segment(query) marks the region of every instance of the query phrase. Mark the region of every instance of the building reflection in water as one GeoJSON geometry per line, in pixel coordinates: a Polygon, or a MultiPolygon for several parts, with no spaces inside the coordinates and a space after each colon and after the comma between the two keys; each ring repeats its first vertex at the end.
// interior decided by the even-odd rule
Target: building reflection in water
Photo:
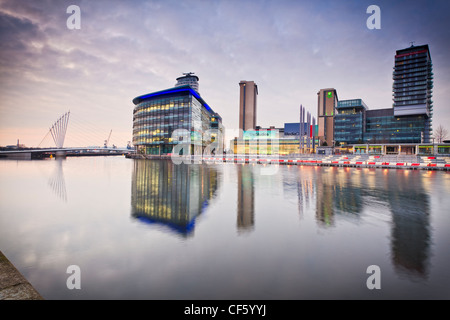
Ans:
{"type": "Polygon", "coordinates": [[[303,219],[303,214],[305,210],[309,209],[310,203],[314,201],[315,195],[314,190],[314,184],[312,179],[315,175],[310,172],[306,172],[302,171],[301,167],[293,166],[292,167],[288,165],[288,170],[283,172],[283,192],[285,201],[292,201],[296,200],[300,219],[303,219]]]}
{"type": "Polygon", "coordinates": [[[254,174],[252,170],[252,166],[248,165],[237,165],[238,186],[237,209],[237,227],[238,233],[243,232],[252,231],[254,227],[254,209],[255,205],[254,186],[254,174]]]}
{"type": "Polygon", "coordinates": [[[391,175],[388,180],[389,190],[390,194],[389,199],[389,204],[391,208],[392,218],[391,247],[391,258],[397,273],[405,276],[409,278],[420,278],[424,279],[428,278],[431,239],[429,218],[430,214],[430,210],[429,197],[423,187],[423,179],[420,172],[416,171],[412,171],[405,175],[402,171],[398,171],[396,175],[391,175]]]}
{"type": "Polygon", "coordinates": [[[327,172],[328,173],[323,173],[322,170],[317,172],[316,183],[316,219],[319,225],[324,226],[334,226],[334,198],[335,194],[334,192],[335,174],[327,172]]]}
{"type": "Polygon", "coordinates": [[[352,182],[355,174],[360,174],[355,168],[353,171],[331,167],[327,171],[319,170],[316,175],[316,218],[319,225],[326,227],[335,226],[335,214],[350,216],[355,219],[359,219],[363,206],[361,185],[356,185],[352,182]]]}
{"type": "Polygon", "coordinates": [[[216,193],[218,188],[218,171],[211,165],[189,165],[183,164],[177,165],[168,160],[134,160],[134,167],[132,179],[131,215],[135,218],[147,223],[154,223],[168,228],[184,236],[192,235],[196,217],[202,213],[216,193]]]}
{"type": "Polygon", "coordinates": [[[314,202],[314,196],[316,188],[316,185],[314,184],[312,179],[305,179],[298,182],[298,189],[297,194],[299,198],[303,200],[301,203],[300,199],[298,204],[299,208],[299,214],[302,219],[303,216],[303,208],[308,209],[310,208],[310,204],[314,202]]]}
{"type": "Polygon", "coordinates": [[[414,278],[426,278],[428,275],[431,237],[429,216],[430,212],[429,196],[423,188],[423,176],[420,171],[394,170],[373,171],[369,172],[360,169],[324,168],[317,171],[315,180],[316,214],[316,219],[319,225],[326,227],[334,227],[336,218],[343,215],[349,215],[354,219],[360,219],[365,206],[369,206],[380,203],[388,204],[391,212],[391,259],[397,273],[403,275],[414,278]],[[360,176],[355,178],[355,174],[360,176]]]}

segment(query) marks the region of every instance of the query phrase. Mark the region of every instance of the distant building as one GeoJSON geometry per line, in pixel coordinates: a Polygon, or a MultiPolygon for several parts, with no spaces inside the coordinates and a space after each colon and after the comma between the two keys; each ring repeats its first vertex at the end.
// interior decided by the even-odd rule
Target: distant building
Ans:
{"type": "Polygon", "coordinates": [[[279,139],[283,134],[283,128],[276,128],[272,126],[268,128],[262,128],[258,126],[254,129],[250,129],[243,132],[241,137],[237,137],[232,140],[231,141],[230,149],[232,150],[234,154],[263,155],[270,155],[279,153],[279,148],[278,143],[279,139]]]}
{"type": "Polygon", "coordinates": [[[333,88],[326,89],[322,89],[317,93],[318,97],[318,137],[321,145],[333,146],[334,137],[334,120],[335,110],[337,106],[338,100],[337,91],[333,88]]]}
{"type": "Polygon", "coordinates": [[[257,103],[258,88],[254,81],[240,81],[239,86],[240,86],[239,117],[239,129],[243,132],[250,129],[256,129],[257,103]]]}
{"type": "MultiPolygon", "coordinates": [[[[300,153],[300,123],[285,123],[283,128],[276,128],[275,126],[271,126],[268,128],[264,128],[257,126],[255,130],[249,130],[245,131],[242,138],[236,138],[231,141],[231,150],[236,154],[261,155],[287,155],[300,153]]],[[[316,138],[317,136],[318,127],[310,125],[309,129],[311,137],[314,130],[316,138]]],[[[304,123],[304,130],[303,135],[306,135],[307,123],[304,123]]],[[[313,153],[312,146],[311,143],[309,153],[313,153]]],[[[317,140],[315,146],[319,142],[317,140]]]]}

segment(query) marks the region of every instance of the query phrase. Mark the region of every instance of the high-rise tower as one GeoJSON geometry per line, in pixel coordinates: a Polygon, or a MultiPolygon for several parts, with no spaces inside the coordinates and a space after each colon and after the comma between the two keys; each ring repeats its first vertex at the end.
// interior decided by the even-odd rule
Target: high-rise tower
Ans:
{"type": "Polygon", "coordinates": [[[417,115],[423,116],[425,120],[424,130],[422,135],[424,143],[429,143],[432,132],[432,119],[433,109],[431,97],[432,97],[433,81],[432,63],[428,45],[413,46],[396,51],[393,78],[394,82],[393,84],[394,116],[399,117],[417,115]]]}
{"type": "Polygon", "coordinates": [[[239,128],[243,131],[256,128],[256,122],[257,100],[258,90],[257,86],[254,81],[240,81],[239,85],[240,87],[240,97],[239,128]]]}
{"type": "Polygon", "coordinates": [[[329,88],[325,89],[321,89],[318,93],[318,137],[322,146],[325,142],[329,146],[333,146],[334,134],[334,121],[335,109],[337,105],[338,100],[337,91],[333,88],[329,88]]]}

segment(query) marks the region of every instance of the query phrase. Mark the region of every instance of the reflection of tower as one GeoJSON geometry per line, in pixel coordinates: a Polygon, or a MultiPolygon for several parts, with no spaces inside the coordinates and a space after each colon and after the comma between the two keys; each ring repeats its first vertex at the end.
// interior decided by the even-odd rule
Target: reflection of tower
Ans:
{"type": "MultiPolygon", "coordinates": [[[[404,275],[415,278],[427,278],[428,274],[429,256],[430,243],[431,241],[429,215],[429,202],[427,194],[418,190],[421,185],[421,177],[416,173],[412,173],[410,178],[417,178],[417,181],[412,181],[395,184],[388,183],[394,186],[400,185],[405,186],[405,190],[399,190],[396,186],[390,189],[389,201],[392,213],[392,230],[391,239],[392,260],[397,272],[404,275]]],[[[400,176],[396,175],[392,178],[399,179],[405,179],[400,176]]]]}
{"type": "Polygon", "coordinates": [[[217,190],[218,173],[212,166],[182,165],[176,165],[169,161],[157,161],[135,160],[132,182],[132,216],[142,221],[149,223],[154,223],[165,226],[185,236],[190,234],[194,227],[196,217],[202,213],[217,190]]]}
{"type": "Polygon", "coordinates": [[[308,209],[310,207],[310,203],[313,201],[314,197],[314,190],[315,186],[313,182],[312,178],[300,179],[300,176],[297,182],[297,189],[298,207],[300,218],[303,218],[303,211],[304,209],[308,209]]]}
{"type": "Polygon", "coordinates": [[[286,201],[293,201],[295,198],[297,201],[298,209],[300,218],[303,218],[303,211],[310,207],[310,202],[314,200],[313,187],[314,189],[312,178],[314,173],[310,170],[314,170],[309,166],[303,167],[295,168],[296,172],[293,175],[292,172],[287,171],[283,171],[283,191],[286,201]]]}
{"type": "Polygon", "coordinates": [[[325,177],[322,176],[322,172],[318,171],[316,182],[316,218],[318,223],[324,226],[332,226],[334,223],[334,211],[333,202],[334,198],[333,185],[324,181],[325,177]]]}
{"type": "Polygon", "coordinates": [[[64,176],[63,170],[62,163],[65,160],[61,158],[57,158],[56,161],[56,167],[55,171],[53,175],[49,180],[49,184],[52,189],[57,196],[64,201],[67,202],[67,195],[64,176]]]}
{"type": "Polygon", "coordinates": [[[247,165],[237,165],[238,175],[238,197],[237,220],[237,227],[239,231],[253,230],[254,222],[254,185],[252,167],[247,165]]]}
{"type": "Polygon", "coordinates": [[[360,186],[355,179],[361,175],[360,171],[357,169],[351,170],[347,167],[345,170],[341,170],[337,175],[336,180],[333,184],[334,192],[334,207],[338,214],[353,215],[354,218],[357,218],[362,211],[363,207],[362,190],[360,186]]]}
{"type": "Polygon", "coordinates": [[[357,169],[351,170],[331,168],[331,173],[327,173],[322,176],[322,170],[318,170],[317,175],[317,188],[316,192],[317,204],[316,215],[318,222],[326,226],[334,225],[334,215],[341,215],[352,216],[353,219],[358,219],[363,209],[363,196],[361,188],[358,184],[358,182],[351,177],[360,174],[357,169]],[[330,181],[326,181],[327,178],[331,179],[330,181]]]}

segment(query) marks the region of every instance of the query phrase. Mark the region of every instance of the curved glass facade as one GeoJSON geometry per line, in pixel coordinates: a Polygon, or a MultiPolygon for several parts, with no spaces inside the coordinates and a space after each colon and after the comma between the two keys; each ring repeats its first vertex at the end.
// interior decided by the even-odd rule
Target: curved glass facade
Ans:
{"type": "Polygon", "coordinates": [[[160,155],[172,153],[173,147],[180,142],[192,144],[192,148],[191,152],[197,154],[201,154],[205,146],[211,141],[204,140],[204,133],[213,128],[222,133],[221,118],[194,92],[190,86],[184,86],[170,89],[142,96],[134,99],[133,101],[136,105],[133,112],[133,143],[136,147],[138,152],[144,154],[149,154],[160,155]],[[173,135],[176,129],[185,129],[189,134],[188,142],[184,136],[173,135]]]}

